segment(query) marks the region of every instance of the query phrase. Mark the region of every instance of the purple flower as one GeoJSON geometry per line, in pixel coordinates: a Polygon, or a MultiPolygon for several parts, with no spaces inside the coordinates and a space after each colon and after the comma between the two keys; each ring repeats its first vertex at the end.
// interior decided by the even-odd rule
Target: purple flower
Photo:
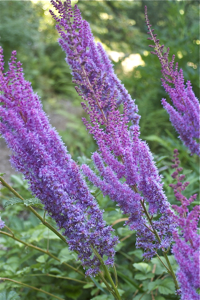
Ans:
{"type": "Polygon", "coordinates": [[[190,182],[183,182],[185,175],[180,175],[182,168],[179,168],[178,150],[176,148],[174,151],[174,163],[172,167],[177,170],[171,175],[176,181],[178,183],[169,185],[173,188],[176,199],[181,202],[181,206],[173,205],[173,208],[177,211],[178,215],[176,217],[178,225],[180,229],[180,232],[174,231],[173,236],[175,243],[172,250],[177,261],[179,265],[177,275],[181,288],[181,300],[188,300],[190,299],[199,300],[200,295],[195,291],[200,288],[200,268],[199,270],[200,262],[199,254],[200,248],[200,242],[199,235],[197,231],[198,222],[200,217],[200,205],[195,206],[190,212],[188,206],[195,200],[197,195],[193,195],[188,200],[182,193],[190,182]]]}
{"type": "Polygon", "coordinates": [[[125,88],[115,75],[112,65],[107,55],[100,44],[95,42],[88,23],[82,18],[76,5],[72,11],[70,0],[64,2],[51,0],[51,2],[58,12],[59,16],[50,11],[55,20],[59,23],[56,26],[61,37],[58,41],[67,55],[66,60],[72,70],[73,80],[76,84],[76,90],[85,102],[81,104],[90,117],[90,122],[85,119],[83,121],[88,131],[92,134],[98,145],[98,152],[94,153],[92,158],[99,173],[98,177],[88,166],[84,165],[82,167],[84,173],[94,185],[101,189],[104,195],[108,195],[112,200],[117,202],[123,212],[129,216],[128,224],[130,228],[137,231],[137,246],[144,248],[146,252],[145,256],[149,258],[155,254],[156,250],[160,248],[169,247],[174,226],[173,214],[168,203],[162,187],[162,183],[148,146],[148,145],[139,138],[139,117],[137,107],[125,88]],[[150,223],[145,216],[144,210],[145,202],[149,204],[148,210],[150,223]],[[160,238],[161,242],[156,239],[153,232],[157,231],[160,238]],[[158,214],[158,219],[154,218],[158,214]]]}
{"type": "Polygon", "coordinates": [[[113,264],[114,256],[115,253],[114,248],[117,242],[117,238],[111,236],[112,228],[107,226],[103,220],[103,215],[92,195],[90,193],[77,165],[72,159],[57,132],[50,124],[47,117],[42,109],[42,105],[37,95],[33,93],[30,83],[24,79],[20,62],[15,63],[16,57],[16,51],[13,51],[8,73],[3,74],[3,52],[0,47],[0,100],[1,104],[0,109],[0,132],[6,141],[9,148],[12,150],[11,163],[18,171],[23,173],[26,180],[28,180],[32,193],[41,200],[50,216],[55,220],[60,229],[64,229],[63,235],[66,237],[70,249],[78,252],[79,258],[82,262],[83,266],[88,268],[86,275],[96,274],[99,270],[99,260],[92,254],[91,245],[98,251],[101,256],[106,255],[108,258],[106,264],[113,264]]]}
{"type": "Polygon", "coordinates": [[[169,49],[168,47],[167,52],[163,53],[164,45],[160,46],[159,43],[159,39],[156,38],[157,34],[153,34],[153,30],[149,22],[147,14],[147,9],[145,6],[145,17],[149,32],[147,33],[152,37],[148,38],[153,41],[156,45],[149,45],[155,49],[150,53],[157,55],[160,61],[161,65],[161,69],[163,77],[161,79],[163,86],[170,97],[172,101],[173,106],[168,103],[165,99],[162,99],[163,106],[169,114],[171,122],[178,133],[180,138],[184,142],[185,146],[189,148],[192,154],[195,153],[200,156],[200,146],[196,139],[200,139],[200,120],[199,116],[200,112],[200,105],[198,100],[195,96],[190,82],[189,80],[185,86],[184,82],[184,78],[182,69],[178,70],[178,64],[177,62],[174,68],[174,63],[175,55],[172,56],[171,63],[168,58],[169,53],[169,49]]]}
{"type": "Polygon", "coordinates": [[[3,229],[5,225],[5,222],[1,220],[1,217],[0,220],[0,229],[3,229]]]}

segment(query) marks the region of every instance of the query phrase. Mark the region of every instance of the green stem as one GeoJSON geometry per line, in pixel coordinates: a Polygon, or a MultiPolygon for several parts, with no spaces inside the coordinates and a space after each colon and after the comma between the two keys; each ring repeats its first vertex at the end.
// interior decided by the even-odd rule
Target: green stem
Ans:
{"type": "Polygon", "coordinates": [[[98,276],[99,274],[99,276],[106,286],[109,292],[116,298],[116,296],[114,292],[106,280],[100,272],[99,272],[98,276]]]}
{"type": "MultiPolygon", "coordinates": [[[[170,275],[171,275],[173,279],[177,290],[179,289],[179,287],[176,277],[169,260],[167,255],[165,251],[162,250],[163,256],[165,257],[168,267],[167,267],[164,263],[160,258],[158,254],[157,255],[157,256],[165,267],[170,275]]],[[[152,223],[152,220],[145,206],[144,201],[141,201],[142,206],[149,222],[156,237],[159,242],[160,244],[161,242],[161,240],[157,232],[152,223]]]]}
{"type": "MultiPolygon", "coordinates": [[[[63,241],[67,244],[66,240],[62,234],[61,234],[50,224],[46,221],[30,206],[28,206],[28,208],[31,212],[35,214],[38,219],[40,219],[41,222],[52,231],[63,241]]],[[[0,180],[2,184],[3,185],[9,189],[14,195],[23,201],[26,200],[20,196],[5,180],[1,177],[0,176],[0,180]]]]}
{"type": "Polygon", "coordinates": [[[40,292],[44,293],[53,297],[60,300],[64,300],[64,299],[54,295],[41,289],[39,289],[35,287],[29,285],[22,282],[16,281],[9,278],[2,278],[1,276],[0,280],[6,281],[10,281],[21,285],[32,289],[35,290],[39,291],[40,292]]]}
{"type": "Polygon", "coordinates": [[[118,286],[118,282],[117,271],[114,263],[113,267],[115,280],[115,286],[117,287],[118,286]]]}
{"type": "Polygon", "coordinates": [[[77,279],[72,278],[68,277],[59,276],[50,274],[33,274],[27,275],[27,274],[25,275],[29,277],[32,276],[45,276],[57,278],[70,280],[73,281],[80,283],[88,284],[87,283],[89,282],[79,280],[77,279]]]}
{"type": "Polygon", "coordinates": [[[156,253],[157,256],[160,261],[167,270],[170,274],[171,273],[170,269],[167,267],[158,254],[156,253]]]}
{"type": "MultiPolygon", "coordinates": [[[[54,259],[60,262],[62,262],[58,258],[48,251],[33,245],[25,242],[16,237],[15,236],[3,231],[0,231],[0,234],[3,234],[19,242],[20,243],[21,243],[28,247],[32,248],[48,255],[54,259]]],[[[64,262],[61,264],[65,265],[73,270],[83,276],[86,276],[83,273],[72,266],[64,262]]]]}
{"type": "Polygon", "coordinates": [[[116,296],[115,295],[116,299],[122,300],[121,299],[121,298],[117,289],[108,270],[103,260],[95,248],[93,248],[92,244],[91,247],[94,252],[94,253],[97,257],[101,263],[102,266],[107,277],[108,278],[111,285],[114,291],[116,296]]]}
{"type": "Polygon", "coordinates": [[[175,285],[177,291],[179,288],[179,286],[175,275],[171,265],[168,257],[166,253],[163,251],[163,254],[166,260],[168,266],[171,272],[170,273],[173,278],[175,285]]]}

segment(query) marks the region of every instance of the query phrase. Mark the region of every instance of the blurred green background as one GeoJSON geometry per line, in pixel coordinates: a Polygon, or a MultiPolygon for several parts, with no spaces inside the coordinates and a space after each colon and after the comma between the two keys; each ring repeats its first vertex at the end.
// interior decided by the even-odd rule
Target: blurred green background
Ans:
{"type": "MultiPolygon", "coordinates": [[[[170,166],[174,148],[179,149],[181,162],[190,184],[184,194],[188,197],[199,190],[198,165],[199,160],[196,155],[190,156],[188,151],[179,139],[169,120],[168,115],[161,106],[161,99],[166,98],[170,101],[161,85],[161,76],[159,60],[150,51],[146,25],[144,17],[144,6],[147,5],[149,19],[162,44],[170,48],[170,56],[176,54],[176,61],[183,70],[185,80],[191,81],[195,94],[199,98],[199,7],[197,1],[87,1],[79,0],[72,3],[77,2],[83,17],[90,23],[95,39],[102,42],[114,65],[115,71],[126,87],[138,106],[140,115],[141,137],[148,142],[160,172],[164,178],[164,188],[170,202],[175,203],[172,189],[168,185],[172,182],[170,166]]],[[[80,105],[81,99],[76,93],[71,80],[70,70],[65,62],[65,54],[57,42],[58,37],[54,22],[48,11],[51,5],[48,1],[0,1],[0,44],[4,50],[6,71],[12,50],[17,50],[18,58],[23,64],[25,78],[31,82],[34,90],[40,97],[53,125],[57,128],[74,159],[80,163],[93,164],[90,160],[91,152],[95,151],[96,145],[85,129],[81,119],[84,114],[80,105]]],[[[24,247],[11,239],[0,236],[0,275],[15,278],[21,277],[20,280],[31,285],[42,288],[57,295],[63,296],[67,299],[87,300],[91,299],[108,300],[113,299],[101,294],[100,290],[91,285],[86,287],[81,284],[45,276],[46,273],[62,276],[69,276],[80,280],[84,279],[43,255],[24,247]]],[[[158,272],[153,273],[154,263],[150,264],[151,268],[146,264],[146,268],[142,274],[142,251],[135,248],[135,233],[130,231],[119,222],[114,228],[121,241],[117,250],[116,261],[117,267],[120,272],[120,286],[125,292],[123,298],[129,300],[133,299],[153,300],[164,300],[175,299],[172,283],[166,281],[166,287],[172,286],[172,290],[159,290],[151,285],[152,290],[148,290],[148,285],[162,276],[167,277],[158,263],[158,272]],[[138,284],[146,285],[147,292],[144,296],[137,294],[136,290],[127,278],[136,280],[138,284]]],[[[66,262],[73,264],[76,268],[79,264],[60,241],[54,235],[50,234],[43,225],[21,205],[7,205],[11,195],[4,187],[1,191],[1,200],[0,209],[2,218],[15,234],[20,233],[23,239],[45,249],[48,242],[50,251],[66,262]]],[[[0,297],[7,300],[22,299],[52,299],[39,292],[36,295],[34,291],[25,288],[21,289],[18,285],[0,283],[0,297]]],[[[124,217],[108,197],[103,198],[99,191],[91,187],[96,196],[100,206],[105,210],[104,217],[108,225],[124,217]]],[[[11,179],[15,189],[26,198],[31,197],[28,187],[21,177],[14,175],[11,179]]],[[[42,216],[43,211],[36,207],[42,216]]],[[[53,221],[48,218],[49,223],[53,221]]]]}

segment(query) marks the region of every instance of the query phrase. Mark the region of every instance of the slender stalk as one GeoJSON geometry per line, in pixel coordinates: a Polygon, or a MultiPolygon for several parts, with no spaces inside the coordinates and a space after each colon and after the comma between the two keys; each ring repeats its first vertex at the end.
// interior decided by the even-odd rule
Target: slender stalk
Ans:
{"type": "MultiPolygon", "coordinates": [[[[28,208],[31,212],[35,214],[38,219],[40,219],[41,222],[52,231],[63,241],[67,244],[66,240],[62,234],[61,234],[50,224],[46,221],[38,214],[36,210],[35,210],[30,206],[28,206],[28,208]]],[[[14,195],[23,201],[26,200],[18,194],[1,176],[0,179],[0,180],[2,184],[3,185],[9,189],[14,195]]]]}
{"type": "Polygon", "coordinates": [[[170,270],[165,264],[157,253],[156,254],[157,256],[160,261],[170,274],[171,274],[171,271],[170,270]]]}
{"type": "MultiPolygon", "coordinates": [[[[176,277],[169,260],[167,255],[165,251],[162,251],[164,257],[165,257],[168,267],[164,264],[164,263],[160,258],[158,254],[157,255],[157,256],[160,260],[163,265],[164,265],[168,272],[172,277],[173,278],[177,291],[179,288],[179,287],[176,277]]],[[[161,240],[156,230],[157,229],[154,229],[152,222],[152,218],[150,217],[148,212],[145,206],[144,201],[141,201],[141,204],[147,217],[150,224],[156,237],[160,244],[161,242],[161,240]]]]}
{"type": "Polygon", "coordinates": [[[166,260],[168,266],[171,272],[170,273],[173,278],[175,285],[177,291],[179,288],[179,286],[175,275],[171,265],[168,257],[166,253],[164,251],[163,254],[166,260]]]}
{"type": "MultiPolygon", "coordinates": [[[[20,243],[21,243],[28,247],[32,248],[48,255],[52,258],[60,262],[61,262],[60,259],[55,256],[47,250],[45,250],[36,246],[33,245],[25,242],[14,236],[14,234],[12,235],[4,231],[0,231],[0,234],[2,234],[12,238],[13,239],[19,242],[20,243]]],[[[73,270],[83,276],[86,276],[83,273],[72,266],[64,262],[62,264],[73,270]]]]}
{"type": "Polygon", "coordinates": [[[99,274],[99,276],[106,286],[109,292],[116,298],[116,296],[114,292],[106,280],[100,272],[99,272],[98,276],[99,274]]]}
{"type": "Polygon", "coordinates": [[[86,284],[89,282],[79,280],[77,279],[72,278],[68,277],[59,276],[50,274],[31,274],[27,275],[26,273],[26,277],[29,276],[27,277],[34,276],[45,276],[57,278],[70,280],[73,281],[80,283],[82,283],[86,284]]]}
{"type": "Polygon", "coordinates": [[[117,287],[118,286],[118,282],[117,271],[114,263],[113,267],[115,280],[115,286],[117,287]]]}
{"type": "Polygon", "coordinates": [[[108,270],[103,260],[99,254],[96,249],[95,250],[91,244],[92,249],[94,252],[94,253],[97,257],[101,263],[102,266],[107,277],[108,278],[111,285],[114,291],[116,296],[115,295],[116,299],[122,300],[121,299],[121,298],[117,289],[108,270]]]}
{"type": "Polygon", "coordinates": [[[41,289],[39,289],[35,287],[29,285],[22,282],[16,281],[12,279],[8,278],[4,278],[0,277],[0,280],[6,281],[10,281],[21,285],[32,289],[35,290],[39,291],[40,292],[44,293],[53,297],[60,300],[66,300],[63,298],[61,298],[57,296],[45,291],[41,289]]]}

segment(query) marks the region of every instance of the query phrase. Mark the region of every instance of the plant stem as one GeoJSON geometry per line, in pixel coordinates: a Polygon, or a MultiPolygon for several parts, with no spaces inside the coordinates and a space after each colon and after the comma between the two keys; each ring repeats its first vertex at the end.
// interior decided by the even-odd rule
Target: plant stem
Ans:
{"type": "Polygon", "coordinates": [[[173,278],[175,285],[177,291],[179,288],[179,286],[175,275],[171,265],[168,257],[166,253],[163,251],[163,254],[166,260],[168,266],[171,272],[170,273],[173,278]]]}
{"type": "Polygon", "coordinates": [[[170,273],[171,273],[170,269],[167,267],[158,254],[156,253],[157,256],[160,261],[167,270],[169,274],[170,273]]]}
{"type": "MultiPolygon", "coordinates": [[[[3,234],[19,242],[20,243],[21,243],[28,247],[32,248],[48,255],[54,259],[60,262],[61,262],[59,258],[58,258],[48,251],[33,245],[25,242],[14,236],[14,234],[12,235],[6,232],[2,231],[0,231],[0,234],[3,234]]],[[[73,270],[83,276],[86,276],[83,273],[72,266],[64,262],[61,264],[65,265],[73,270]]]]}
{"type": "MultiPolygon", "coordinates": [[[[46,221],[30,206],[28,206],[28,208],[31,212],[35,214],[38,219],[40,219],[41,222],[52,231],[63,241],[67,244],[67,242],[63,235],[61,234],[50,224],[46,221]]],[[[26,200],[20,196],[5,180],[1,177],[0,176],[0,180],[2,184],[3,185],[9,189],[14,195],[23,201],[26,200]]]]}
{"type": "Polygon", "coordinates": [[[59,276],[50,274],[33,274],[27,275],[27,274],[25,275],[29,277],[30,276],[45,276],[57,278],[71,280],[76,282],[81,283],[87,284],[89,282],[79,280],[77,279],[72,278],[68,277],[59,276]]]}
{"type": "Polygon", "coordinates": [[[6,281],[10,281],[21,285],[27,287],[38,291],[44,293],[53,297],[60,300],[64,300],[64,299],[52,294],[41,289],[36,288],[32,286],[26,284],[22,282],[16,281],[9,278],[2,278],[1,276],[0,280],[6,281]]]}
{"type": "MultiPolygon", "coordinates": [[[[165,267],[170,275],[171,275],[173,279],[177,290],[179,289],[179,287],[176,277],[169,260],[167,255],[165,251],[162,250],[163,256],[165,257],[168,267],[167,267],[161,259],[157,253],[157,256],[165,267]]],[[[160,244],[161,242],[161,240],[156,230],[153,226],[151,217],[150,217],[148,212],[145,206],[144,201],[141,201],[141,204],[143,208],[149,222],[157,239],[159,242],[160,244]]]]}
{"type": "Polygon", "coordinates": [[[119,300],[121,300],[121,298],[117,289],[108,270],[103,260],[95,248],[93,248],[92,244],[91,246],[92,250],[93,250],[95,255],[96,255],[100,262],[102,266],[107,277],[108,278],[111,285],[113,289],[115,294],[115,298],[119,300]]]}

